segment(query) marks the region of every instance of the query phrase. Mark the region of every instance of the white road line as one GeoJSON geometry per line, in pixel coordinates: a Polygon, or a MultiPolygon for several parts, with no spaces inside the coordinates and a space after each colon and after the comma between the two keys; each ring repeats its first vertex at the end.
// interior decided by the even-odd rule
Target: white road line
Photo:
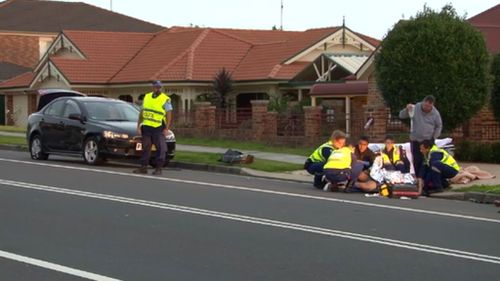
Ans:
{"type": "Polygon", "coordinates": [[[121,172],[91,168],[71,166],[19,160],[0,158],[0,161],[46,167],[57,168],[90,172],[120,176],[149,179],[160,181],[174,182],[209,187],[211,187],[262,193],[307,199],[327,201],[347,204],[388,209],[415,213],[448,217],[494,223],[500,223],[499,219],[486,218],[467,215],[450,213],[446,212],[418,209],[388,205],[371,203],[359,201],[333,198],[295,193],[278,191],[247,187],[213,183],[187,180],[165,177],[161,177],[121,172]]]}
{"type": "Polygon", "coordinates": [[[423,252],[436,254],[483,262],[496,264],[500,264],[500,257],[446,248],[386,238],[350,232],[299,224],[261,218],[208,210],[158,202],[104,194],[62,188],[0,179],[0,186],[5,186],[36,190],[70,195],[88,198],[98,199],[129,204],[186,213],[223,219],[253,224],[269,226],[278,228],[294,230],[328,236],[338,237],[347,239],[360,241],[423,252]]]}
{"type": "Polygon", "coordinates": [[[120,281],[120,280],[88,272],[57,264],[49,262],[20,255],[0,250],[0,257],[11,260],[33,265],[39,267],[54,271],[56,271],[75,276],[91,280],[100,281],[120,281]]]}

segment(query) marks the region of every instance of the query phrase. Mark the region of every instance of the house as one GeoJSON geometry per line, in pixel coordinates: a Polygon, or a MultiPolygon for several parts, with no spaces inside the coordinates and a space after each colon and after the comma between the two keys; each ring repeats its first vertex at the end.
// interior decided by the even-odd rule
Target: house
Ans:
{"type": "Polygon", "coordinates": [[[197,98],[213,91],[212,84],[214,76],[223,67],[232,73],[235,91],[227,101],[231,108],[249,108],[251,100],[286,95],[301,101],[309,92],[314,84],[337,80],[352,76],[379,44],[378,40],[351,30],[344,26],[300,31],[257,30],[173,27],[154,33],[63,30],[55,39],[32,72],[26,72],[0,84],[0,93],[7,95],[7,105],[14,109],[14,118],[6,118],[9,124],[23,125],[28,114],[33,111],[36,98],[30,91],[41,88],[69,88],[89,94],[94,94],[134,101],[150,89],[151,80],[162,80],[167,91],[171,96],[175,107],[181,114],[190,112],[197,98]]]}
{"type": "MultiPolygon", "coordinates": [[[[0,81],[12,78],[34,67],[58,35],[62,29],[128,32],[156,32],[163,29],[163,27],[83,3],[54,1],[34,0],[7,0],[0,3],[0,81]]],[[[5,107],[6,101],[4,96],[0,95],[0,124],[5,124],[5,107]]]]}
{"type": "MultiPolygon", "coordinates": [[[[383,100],[381,93],[378,89],[374,74],[375,70],[374,63],[374,54],[360,67],[356,73],[356,80],[368,82],[367,92],[367,100],[364,106],[365,112],[365,121],[369,118],[375,118],[374,126],[367,132],[375,141],[382,141],[384,136],[388,133],[401,132],[407,130],[398,120],[393,119],[383,100]]],[[[472,141],[498,141],[500,138],[500,122],[496,121],[488,103],[479,113],[460,128],[453,133],[454,138],[465,139],[472,141]]],[[[483,34],[488,50],[492,55],[500,53],[500,4],[468,19],[468,22],[483,34]]]]}

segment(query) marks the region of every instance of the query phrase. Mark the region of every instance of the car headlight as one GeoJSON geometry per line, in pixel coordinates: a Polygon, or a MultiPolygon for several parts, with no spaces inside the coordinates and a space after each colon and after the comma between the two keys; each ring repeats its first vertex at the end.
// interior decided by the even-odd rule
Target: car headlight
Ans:
{"type": "Polygon", "coordinates": [[[118,133],[111,131],[104,131],[103,134],[104,138],[113,139],[128,139],[130,135],[122,133],[118,133]]]}

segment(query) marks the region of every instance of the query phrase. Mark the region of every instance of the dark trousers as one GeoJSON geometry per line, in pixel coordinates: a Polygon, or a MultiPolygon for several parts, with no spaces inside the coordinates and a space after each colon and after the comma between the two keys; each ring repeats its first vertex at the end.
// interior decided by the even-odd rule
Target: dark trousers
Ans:
{"type": "Polygon", "coordinates": [[[355,183],[358,179],[359,175],[363,172],[364,168],[364,166],[362,162],[358,161],[353,163],[352,164],[351,169],[325,169],[325,176],[328,181],[334,184],[341,183],[339,182],[351,181],[355,183]]]}
{"type": "Polygon", "coordinates": [[[147,167],[149,163],[151,152],[152,145],[154,144],[157,150],[156,155],[155,164],[156,162],[156,168],[162,168],[164,163],[166,154],[166,148],[165,137],[163,133],[162,127],[158,128],[155,128],[147,126],[141,126],[142,140],[142,146],[143,150],[140,161],[142,167],[147,167]]]}
{"type": "Polygon", "coordinates": [[[306,169],[309,174],[314,175],[314,180],[313,185],[317,188],[323,188],[324,184],[323,184],[322,180],[324,173],[323,165],[324,167],[325,163],[323,162],[310,162],[306,165],[306,169]]]}
{"type": "Polygon", "coordinates": [[[447,180],[454,177],[458,174],[458,171],[451,167],[439,161],[430,162],[430,166],[423,166],[424,172],[424,191],[439,191],[443,189],[443,187],[447,186],[447,180]]]}
{"type": "Polygon", "coordinates": [[[424,159],[424,157],[420,150],[420,142],[416,141],[411,141],[411,151],[413,158],[413,166],[415,171],[415,175],[420,175],[420,170],[422,167],[424,159]]]}

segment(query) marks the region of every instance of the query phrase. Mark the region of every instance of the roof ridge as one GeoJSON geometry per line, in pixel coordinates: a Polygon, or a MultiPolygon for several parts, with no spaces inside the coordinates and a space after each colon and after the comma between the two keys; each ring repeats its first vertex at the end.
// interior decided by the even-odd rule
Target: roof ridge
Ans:
{"type": "Polygon", "coordinates": [[[202,32],[193,42],[193,43],[176,57],[158,71],[151,77],[152,79],[150,80],[154,80],[158,79],[158,77],[166,71],[173,65],[176,63],[182,58],[189,52],[191,48],[198,39],[202,35],[204,31],[202,31],[202,32]]]}
{"type": "Polygon", "coordinates": [[[476,18],[481,15],[491,11],[497,8],[500,8],[500,4],[498,4],[494,6],[473,16],[466,20],[468,21],[472,20],[476,18]]]}
{"type": "Polygon", "coordinates": [[[243,39],[231,34],[229,34],[225,32],[220,29],[211,29],[214,31],[220,34],[225,36],[242,42],[254,46],[252,45],[256,45],[254,43],[243,39]]]}
{"type": "Polygon", "coordinates": [[[144,49],[156,36],[155,34],[152,34],[151,38],[145,42],[143,46],[137,50],[137,52],[121,67],[117,70],[115,74],[111,76],[108,80],[109,83],[124,69],[141,53],[144,49]]]}
{"type": "Polygon", "coordinates": [[[197,48],[209,34],[211,30],[209,29],[205,29],[196,39],[188,49],[188,53],[186,71],[186,79],[188,80],[192,80],[194,67],[194,63],[195,51],[197,48]]]}
{"type": "Polygon", "coordinates": [[[282,65],[280,64],[276,64],[272,69],[268,75],[268,78],[274,78],[282,67],[282,65]]]}

